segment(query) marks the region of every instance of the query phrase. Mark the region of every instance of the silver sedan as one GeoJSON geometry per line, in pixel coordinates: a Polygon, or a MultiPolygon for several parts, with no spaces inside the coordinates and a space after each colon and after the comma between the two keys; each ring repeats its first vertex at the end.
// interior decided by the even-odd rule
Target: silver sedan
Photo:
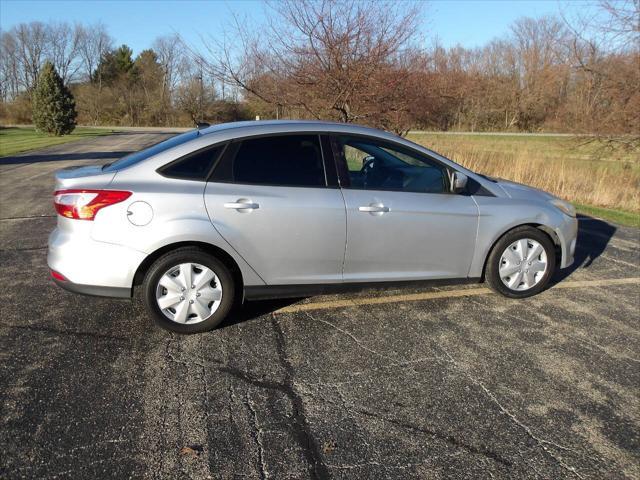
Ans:
{"type": "Polygon", "coordinates": [[[187,132],[109,164],[57,171],[54,204],[58,214],[57,228],[50,234],[48,260],[54,282],[68,290],[93,295],[130,297],[140,288],[149,312],[158,325],[176,332],[191,333],[212,329],[228,315],[233,305],[247,299],[303,296],[383,284],[404,284],[427,281],[486,281],[495,291],[512,298],[530,297],[546,288],[555,270],[572,264],[578,227],[573,206],[547,193],[526,186],[477,174],[430,150],[390,133],[355,125],[305,121],[235,122],[187,132]]]}

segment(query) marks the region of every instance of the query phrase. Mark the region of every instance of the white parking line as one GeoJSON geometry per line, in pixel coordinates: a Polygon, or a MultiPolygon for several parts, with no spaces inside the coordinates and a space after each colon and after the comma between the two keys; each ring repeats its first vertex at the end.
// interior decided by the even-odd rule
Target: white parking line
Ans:
{"type": "MultiPolygon", "coordinates": [[[[274,313],[293,313],[316,310],[323,310],[368,305],[387,304],[403,302],[420,301],[447,298],[451,298],[484,295],[493,292],[489,288],[484,287],[464,289],[395,295],[377,297],[368,297],[336,300],[330,301],[291,305],[278,310],[274,313]]],[[[551,290],[561,289],[597,287],[630,284],[640,284],[640,277],[631,277],[627,278],[609,279],[600,280],[568,281],[562,282],[554,286],[551,290]]]]}

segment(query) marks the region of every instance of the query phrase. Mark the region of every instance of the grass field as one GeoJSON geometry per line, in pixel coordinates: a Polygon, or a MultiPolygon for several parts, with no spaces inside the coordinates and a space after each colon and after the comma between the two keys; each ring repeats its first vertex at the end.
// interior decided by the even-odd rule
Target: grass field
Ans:
{"type": "Polygon", "coordinates": [[[111,129],[80,127],[75,129],[72,134],[58,137],[36,132],[33,127],[10,127],[8,128],[0,128],[0,157],[3,157],[19,153],[74,141],[82,139],[111,133],[111,129]]]}
{"type": "Polygon", "coordinates": [[[615,222],[640,226],[640,152],[606,151],[594,143],[585,144],[585,138],[549,136],[485,135],[448,135],[436,133],[415,133],[408,135],[409,139],[436,151],[477,172],[534,186],[572,202],[584,213],[608,219],[615,222]]]}

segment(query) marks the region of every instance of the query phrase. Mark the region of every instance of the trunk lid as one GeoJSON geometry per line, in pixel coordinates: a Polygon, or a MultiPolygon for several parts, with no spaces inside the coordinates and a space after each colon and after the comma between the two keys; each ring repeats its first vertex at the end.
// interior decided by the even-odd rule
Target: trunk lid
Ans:
{"type": "Polygon", "coordinates": [[[104,172],[101,165],[92,166],[70,167],[56,171],[54,175],[55,179],[55,190],[78,188],[106,188],[112,181],[117,172],[104,172]]]}

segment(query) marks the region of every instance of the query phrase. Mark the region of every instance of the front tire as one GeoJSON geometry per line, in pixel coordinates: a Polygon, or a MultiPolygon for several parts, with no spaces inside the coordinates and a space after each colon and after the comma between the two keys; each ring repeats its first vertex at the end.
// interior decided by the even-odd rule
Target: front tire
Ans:
{"type": "Polygon", "coordinates": [[[232,275],[224,263],[207,252],[194,247],[185,247],[167,253],[156,260],[148,270],[143,283],[143,294],[145,306],[157,325],[167,330],[184,334],[204,332],[213,329],[223,321],[232,307],[235,296],[235,287],[232,275]]]}
{"type": "Polygon", "coordinates": [[[509,298],[525,298],[538,294],[546,288],[555,271],[556,265],[555,247],[551,239],[542,231],[534,227],[524,226],[513,229],[500,238],[491,251],[487,261],[485,278],[490,287],[495,291],[509,298]]]}

